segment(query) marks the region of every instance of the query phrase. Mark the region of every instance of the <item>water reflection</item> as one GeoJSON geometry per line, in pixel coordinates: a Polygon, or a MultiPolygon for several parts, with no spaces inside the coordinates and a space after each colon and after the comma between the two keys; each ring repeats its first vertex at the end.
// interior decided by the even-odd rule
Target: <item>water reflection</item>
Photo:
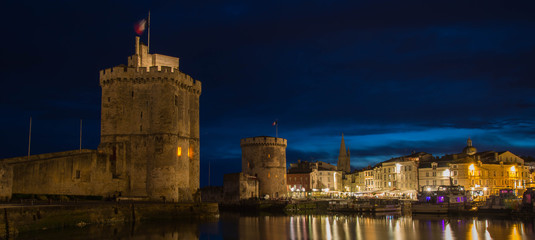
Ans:
{"type": "Polygon", "coordinates": [[[19,239],[153,239],[164,240],[185,239],[189,240],[206,239],[364,239],[368,240],[387,239],[405,240],[420,239],[428,240],[435,239],[535,239],[535,231],[533,221],[521,221],[500,219],[450,218],[441,216],[417,215],[413,216],[387,215],[379,216],[375,215],[306,215],[284,216],[257,215],[245,216],[233,213],[222,213],[219,219],[201,222],[181,221],[137,224],[133,226],[129,224],[113,226],[87,226],[80,228],[57,230],[47,230],[36,233],[19,235],[19,239]]]}
{"type": "MultiPolygon", "coordinates": [[[[53,239],[74,239],[78,240],[85,239],[130,239],[135,240],[139,239],[164,240],[176,240],[180,239],[191,240],[195,240],[199,239],[200,230],[198,224],[184,221],[179,223],[157,222],[139,224],[94,225],[87,225],[83,227],[77,227],[62,229],[41,230],[36,232],[23,233],[15,237],[15,239],[32,239],[36,240],[53,239]]],[[[217,222],[212,227],[217,227],[217,222]]],[[[203,224],[211,224],[207,222],[203,224]]]]}
{"type": "MultiPolygon", "coordinates": [[[[528,222],[498,219],[482,219],[470,218],[462,219],[437,216],[378,216],[338,215],[298,215],[296,216],[282,216],[265,218],[245,217],[233,216],[239,218],[239,233],[236,239],[364,239],[368,240],[389,239],[473,239],[535,239],[532,221],[528,222]],[[255,220],[260,220],[254,224],[250,223],[255,220]]],[[[226,216],[221,221],[232,221],[232,216],[226,216]]]]}

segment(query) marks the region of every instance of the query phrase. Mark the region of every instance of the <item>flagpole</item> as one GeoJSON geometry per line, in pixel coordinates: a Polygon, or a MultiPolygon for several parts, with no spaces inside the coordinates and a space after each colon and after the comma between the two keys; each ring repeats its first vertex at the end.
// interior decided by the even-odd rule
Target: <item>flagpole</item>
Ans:
{"type": "Polygon", "coordinates": [[[278,121],[277,119],[276,126],[276,138],[278,138],[278,121]]]}
{"type": "Polygon", "coordinates": [[[80,119],[80,133],[79,146],[79,150],[81,153],[82,145],[82,119],[80,119]]]}
{"type": "Polygon", "coordinates": [[[32,120],[32,117],[30,117],[29,128],[29,134],[28,149],[28,154],[27,158],[29,161],[30,157],[31,137],[32,120]]]}
{"type": "Polygon", "coordinates": [[[148,39],[147,48],[147,52],[151,51],[150,50],[150,10],[148,13],[148,39]]]}

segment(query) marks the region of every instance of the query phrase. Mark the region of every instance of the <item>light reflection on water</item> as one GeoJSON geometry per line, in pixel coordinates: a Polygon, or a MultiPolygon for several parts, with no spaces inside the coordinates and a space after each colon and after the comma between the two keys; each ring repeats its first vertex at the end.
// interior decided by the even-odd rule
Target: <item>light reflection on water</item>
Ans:
{"type": "MultiPolygon", "coordinates": [[[[260,221],[253,227],[249,222],[257,217],[239,217],[238,239],[364,239],[368,240],[391,239],[403,240],[408,239],[473,239],[535,239],[535,232],[533,221],[519,221],[499,219],[454,218],[434,216],[367,216],[345,215],[298,215],[296,216],[286,216],[270,217],[268,221],[260,221]]],[[[231,216],[222,217],[222,221],[233,221],[231,216]]]]}
{"type": "Polygon", "coordinates": [[[497,219],[457,218],[435,216],[397,216],[385,215],[381,216],[363,215],[305,215],[283,216],[244,216],[233,213],[222,213],[220,218],[206,222],[184,221],[149,223],[137,224],[133,226],[129,224],[110,226],[88,226],[80,228],[41,231],[37,233],[19,235],[19,239],[159,239],[164,240],[187,239],[195,240],[200,239],[364,239],[369,240],[390,239],[403,240],[422,239],[426,240],[443,239],[509,239],[513,240],[522,239],[535,239],[535,228],[532,220],[524,221],[497,219]]]}

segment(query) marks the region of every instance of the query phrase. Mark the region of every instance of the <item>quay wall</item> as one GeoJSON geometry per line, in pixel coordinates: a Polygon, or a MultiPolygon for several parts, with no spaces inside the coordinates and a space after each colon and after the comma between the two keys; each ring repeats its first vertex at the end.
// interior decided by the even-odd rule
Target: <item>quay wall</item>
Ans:
{"type": "Polygon", "coordinates": [[[217,217],[219,213],[219,209],[217,203],[142,203],[134,202],[132,203],[81,204],[77,205],[51,205],[29,206],[0,206],[0,238],[8,239],[23,232],[34,231],[44,229],[60,228],[76,226],[81,227],[90,224],[109,224],[129,222],[137,222],[155,220],[169,220],[189,218],[210,218],[217,217]]]}

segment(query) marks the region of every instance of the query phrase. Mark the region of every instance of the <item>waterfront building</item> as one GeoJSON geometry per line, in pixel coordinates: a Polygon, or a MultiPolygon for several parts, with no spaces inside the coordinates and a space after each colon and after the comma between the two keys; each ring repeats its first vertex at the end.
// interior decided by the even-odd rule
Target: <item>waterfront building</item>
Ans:
{"type": "MultiPolygon", "coordinates": [[[[292,189],[306,192],[310,191],[337,192],[342,192],[346,195],[359,195],[368,194],[376,196],[393,196],[415,198],[417,190],[435,190],[442,185],[459,185],[472,192],[474,196],[486,196],[497,193],[501,189],[508,188],[516,190],[517,194],[521,193],[528,186],[533,185],[533,179],[535,175],[530,165],[524,165],[524,160],[509,151],[499,152],[492,151],[480,152],[472,145],[472,139],[467,139],[467,145],[461,153],[448,155],[438,158],[424,152],[420,152],[405,156],[397,157],[351,173],[344,173],[339,167],[323,162],[308,163],[299,161],[298,164],[292,164],[289,172],[288,189],[292,189]],[[314,177],[318,181],[313,181],[314,177]]],[[[341,149],[345,149],[345,143],[342,139],[341,149]]]]}
{"type": "Polygon", "coordinates": [[[425,186],[429,189],[435,189],[441,185],[459,185],[472,192],[473,196],[486,196],[498,193],[500,189],[514,189],[517,194],[524,191],[527,185],[531,182],[529,167],[524,165],[524,160],[509,151],[499,152],[492,151],[478,152],[476,148],[472,145],[472,139],[467,139],[467,145],[461,153],[448,155],[434,161],[426,162],[420,164],[419,173],[419,181],[421,186],[425,186]]]}
{"type": "Polygon", "coordinates": [[[372,191],[374,188],[374,172],[373,170],[370,166],[362,170],[363,173],[362,176],[364,179],[363,185],[360,186],[363,191],[372,191]]]}
{"type": "Polygon", "coordinates": [[[312,162],[302,161],[298,160],[298,163],[291,163],[287,175],[288,191],[292,193],[292,196],[297,197],[297,196],[302,197],[307,195],[302,192],[312,193],[308,195],[322,195],[336,193],[343,191],[342,171],[337,170],[337,166],[322,161],[312,162]]]}
{"type": "Polygon", "coordinates": [[[529,175],[529,167],[524,166],[524,160],[509,151],[499,152],[490,151],[482,152],[477,152],[476,148],[472,146],[472,141],[468,138],[467,145],[460,154],[447,155],[444,158],[451,161],[451,166],[450,170],[452,174],[453,184],[457,184],[463,186],[468,190],[473,191],[475,196],[487,196],[493,194],[497,194],[500,189],[514,189],[517,193],[525,190],[525,185],[530,182],[529,175]]]}
{"type": "Polygon", "coordinates": [[[317,186],[318,166],[317,162],[312,163],[310,162],[298,160],[298,162],[290,164],[290,169],[288,170],[287,177],[288,192],[290,193],[292,197],[307,197],[313,190],[317,190],[317,186]]]}
{"type": "Polygon", "coordinates": [[[438,186],[445,185],[456,185],[451,180],[450,163],[446,161],[428,161],[424,162],[420,162],[418,170],[419,182],[419,190],[423,190],[421,188],[424,187],[424,190],[431,191],[436,191],[438,188],[438,186]]]}
{"type": "Polygon", "coordinates": [[[416,196],[416,192],[418,188],[418,163],[421,161],[426,161],[433,158],[431,154],[421,152],[417,153],[414,153],[410,155],[394,158],[380,163],[374,166],[372,170],[366,170],[364,174],[364,189],[367,191],[373,191],[376,193],[381,194],[410,197],[412,198],[416,196]]]}
{"type": "Polygon", "coordinates": [[[337,170],[321,169],[321,167],[318,171],[318,183],[317,188],[324,192],[336,192],[343,191],[342,184],[343,184],[342,179],[342,172],[337,170]]]}
{"type": "Polygon", "coordinates": [[[399,196],[408,195],[411,197],[416,196],[417,184],[416,177],[417,163],[413,161],[407,161],[402,158],[396,158],[382,163],[375,168],[375,186],[374,190],[380,193],[384,193],[387,195],[392,195],[399,196]]]}
{"type": "Polygon", "coordinates": [[[318,160],[318,174],[317,189],[326,192],[336,192],[343,191],[343,184],[342,179],[343,171],[338,170],[337,166],[324,162],[318,160]]]}
{"type": "Polygon", "coordinates": [[[348,174],[344,174],[342,177],[342,180],[343,192],[348,193],[358,192],[358,180],[360,173],[361,172],[357,170],[348,174]]]}
{"type": "Polygon", "coordinates": [[[367,168],[356,170],[349,174],[345,174],[343,177],[343,191],[349,193],[347,194],[352,194],[365,192],[370,190],[372,189],[366,189],[366,182],[371,177],[366,177],[368,176],[366,175],[371,173],[371,167],[367,167],[367,168]]]}

